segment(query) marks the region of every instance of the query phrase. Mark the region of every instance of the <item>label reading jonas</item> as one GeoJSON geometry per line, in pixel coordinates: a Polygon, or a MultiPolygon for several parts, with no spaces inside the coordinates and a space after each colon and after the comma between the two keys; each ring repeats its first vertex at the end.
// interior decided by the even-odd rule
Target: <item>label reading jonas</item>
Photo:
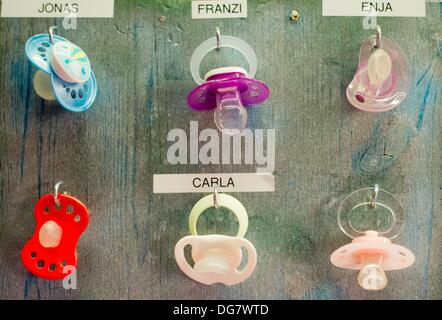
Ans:
{"type": "Polygon", "coordinates": [[[425,17],[426,13],[425,8],[425,0],[392,0],[376,1],[354,0],[322,0],[323,8],[323,16],[362,16],[407,17],[425,17]]]}
{"type": "Polygon", "coordinates": [[[192,0],[192,19],[204,19],[227,18],[247,18],[247,0],[192,0]]]}
{"type": "Polygon", "coordinates": [[[112,18],[114,15],[114,0],[3,0],[1,8],[1,17],[26,18],[34,18],[57,17],[62,18],[67,17],[90,18],[112,18]]]}

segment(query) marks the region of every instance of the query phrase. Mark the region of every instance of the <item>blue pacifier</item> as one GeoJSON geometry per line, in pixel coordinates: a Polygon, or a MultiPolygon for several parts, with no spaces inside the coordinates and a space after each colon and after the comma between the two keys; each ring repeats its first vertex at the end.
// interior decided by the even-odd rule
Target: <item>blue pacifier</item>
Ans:
{"type": "Polygon", "coordinates": [[[90,61],[84,51],[74,44],[59,36],[53,34],[55,27],[51,27],[48,34],[42,34],[33,36],[26,42],[26,53],[29,59],[38,70],[34,77],[33,84],[35,92],[43,99],[51,101],[56,100],[60,103],[63,108],[73,112],[83,112],[90,108],[95,100],[97,93],[97,84],[95,76],[91,69],[90,61]]]}

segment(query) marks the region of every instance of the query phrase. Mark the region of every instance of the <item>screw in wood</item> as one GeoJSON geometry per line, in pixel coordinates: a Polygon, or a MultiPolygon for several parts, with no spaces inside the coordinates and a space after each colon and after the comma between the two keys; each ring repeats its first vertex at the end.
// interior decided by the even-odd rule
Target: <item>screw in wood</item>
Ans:
{"type": "Polygon", "coordinates": [[[292,21],[297,22],[300,18],[300,11],[297,9],[293,9],[291,13],[290,18],[292,21]]]}

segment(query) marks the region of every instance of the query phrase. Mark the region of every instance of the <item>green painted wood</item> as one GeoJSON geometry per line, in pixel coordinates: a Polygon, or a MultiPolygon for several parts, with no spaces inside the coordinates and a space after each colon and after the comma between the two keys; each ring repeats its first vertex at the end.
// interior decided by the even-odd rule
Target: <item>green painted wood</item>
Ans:
{"type": "MultiPolygon", "coordinates": [[[[359,47],[364,38],[374,33],[363,29],[361,18],[322,18],[320,1],[249,1],[249,19],[195,20],[190,19],[190,1],[178,0],[116,0],[115,19],[80,19],[77,30],[61,30],[61,34],[82,47],[91,58],[100,86],[97,102],[91,110],[82,114],[66,113],[54,103],[42,102],[32,90],[33,69],[24,54],[24,44],[29,36],[46,31],[50,24],[61,26],[61,19],[0,19],[0,299],[174,299],[178,298],[211,299],[434,299],[442,297],[441,142],[441,8],[439,3],[427,3],[427,18],[378,18],[384,34],[399,43],[411,62],[412,86],[409,97],[399,109],[381,114],[370,114],[356,111],[346,102],[345,89],[356,69],[359,47]],[[235,194],[249,211],[250,225],[247,237],[257,248],[259,259],[256,271],[248,281],[233,287],[199,285],[183,275],[174,262],[173,247],[180,238],[188,234],[186,218],[200,194],[152,195],[152,174],[157,173],[227,172],[252,172],[251,166],[173,166],[167,164],[167,132],[173,128],[188,129],[190,120],[198,120],[200,128],[213,127],[210,114],[198,114],[186,108],[186,95],[194,85],[188,67],[191,54],[198,44],[212,36],[218,24],[222,33],[243,38],[255,48],[260,62],[257,78],[269,84],[272,93],[269,102],[250,111],[249,128],[277,129],[276,170],[277,191],[273,194],[235,194]],[[417,257],[415,265],[406,270],[388,273],[390,284],[383,292],[366,293],[356,285],[357,273],[334,268],[329,262],[329,254],[349,241],[336,224],[336,212],[339,202],[352,191],[375,183],[398,196],[408,215],[406,226],[397,241],[413,250],[417,257]],[[79,244],[78,290],[65,291],[59,282],[48,282],[27,274],[20,260],[20,250],[34,230],[33,207],[39,196],[52,191],[54,181],[64,179],[66,189],[90,206],[91,223],[79,244]],[[302,14],[300,22],[292,24],[288,15],[295,6],[302,14]]],[[[201,231],[232,231],[235,225],[231,217],[211,211],[202,223],[201,231]]],[[[203,68],[209,68],[210,62],[237,61],[238,56],[227,50],[209,57],[203,68]]]]}

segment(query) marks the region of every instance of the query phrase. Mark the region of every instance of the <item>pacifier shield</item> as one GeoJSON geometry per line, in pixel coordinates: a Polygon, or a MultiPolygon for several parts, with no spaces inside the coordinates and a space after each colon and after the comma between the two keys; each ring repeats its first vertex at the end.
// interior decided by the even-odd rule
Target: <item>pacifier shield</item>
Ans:
{"type": "Polygon", "coordinates": [[[56,206],[54,195],[49,194],[42,197],[36,204],[34,211],[36,222],[36,227],[33,236],[26,244],[22,251],[21,256],[23,262],[27,270],[33,274],[39,277],[50,280],[56,280],[65,278],[69,273],[62,272],[65,266],[77,266],[76,246],[78,241],[88,224],[89,220],[89,215],[86,206],[77,199],[67,195],[59,194],[58,198],[60,205],[56,206]],[[39,239],[46,237],[41,232],[42,228],[49,225],[53,229],[57,230],[57,234],[60,238],[59,241],[53,241],[43,246],[39,239]]]}
{"type": "Polygon", "coordinates": [[[414,254],[408,249],[402,246],[389,243],[373,242],[369,242],[351,243],[336,250],[331,256],[331,261],[335,266],[346,269],[358,270],[362,268],[361,260],[361,256],[365,254],[368,255],[378,254],[383,256],[382,269],[386,271],[391,270],[398,270],[406,268],[413,264],[415,260],[414,254]]]}
{"type": "Polygon", "coordinates": [[[94,74],[91,70],[90,74],[90,78],[86,82],[82,83],[72,83],[66,82],[61,79],[56,75],[52,73],[52,82],[54,93],[57,99],[62,106],[66,109],[73,112],[81,112],[86,110],[91,107],[96,97],[97,93],[97,82],[94,74]]]}
{"type": "Polygon", "coordinates": [[[84,83],[90,78],[91,70],[90,62],[87,56],[83,50],[74,44],[68,41],[59,41],[54,44],[51,51],[51,65],[57,75],[64,81],[72,83],[84,83]]]}
{"type": "MultiPolygon", "coordinates": [[[[47,73],[52,73],[51,64],[51,53],[53,45],[50,41],[49,34],[40,34],[32,37],[27,41],[25,48],[26,54],[28,58],[35,67],[47,73]]],[[[58,35],[54,35],[54,43],[62,42],[66,42],[68,41],[58,35]]]]}
{"type": "Polygon", "coordinates": [[[264,83],[257,80],[245,77],[247,75],[237,72],[230,73],[216,74],[208,78],[206,82],[192,90],[188,96],[187,102],[190,107],[198,111],[204,111],[213,109],[217,107],[216,95],[218,90],[225,88],[236,88],[240,93],[241,101],[244,106],[250,106],[262,103],[269,98],[269,89],[264,83]]]}

